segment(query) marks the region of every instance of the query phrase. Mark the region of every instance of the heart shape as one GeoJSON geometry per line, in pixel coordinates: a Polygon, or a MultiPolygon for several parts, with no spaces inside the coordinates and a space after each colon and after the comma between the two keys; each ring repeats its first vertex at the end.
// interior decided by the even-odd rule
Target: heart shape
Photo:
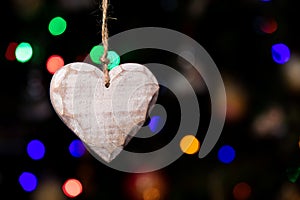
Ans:
{"type": "Polygon", "coordinates": [[[156,79],[149,69],[142,65],[133,63],[122,64],[110,70],[109,75],[111,80],[108,88],[104,87],[103,72],[95,66],[85,63],[78,62],[66,65],[59,70],[53,75],[50,86],[50,99],[55,111],[66,125],[82,140],[87,147],[107,162],[111,161],[121,152],[123,148],[138,131],[144,123],[148,114],[155,103],[158,95],[159,86],[156,79]]]}

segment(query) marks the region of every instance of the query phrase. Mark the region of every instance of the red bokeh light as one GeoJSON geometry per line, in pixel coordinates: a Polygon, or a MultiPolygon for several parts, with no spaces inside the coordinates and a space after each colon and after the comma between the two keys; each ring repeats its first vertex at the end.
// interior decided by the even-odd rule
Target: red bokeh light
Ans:
{"type": "Polygon", "coordinates": [[[18,45],[18,43],[12,42],[8,45],[5,55],[6,59],[10,61],[14,61],[16,59],[15,52],[16,49],[18,45]]]}
{"type": "Polygon", "coordinates": [[[58,55],[53,55],[48,58],[46,66],[47,66],[47,69],[49,73],[53,74],[59,69],[64,66],[64,61],[62,57],[58,55]]]}
{"type": "Polygon", "coordinates": [[[262,32],[269,34],[271,34],[275,32],[278,28],[278,26],[277,22],[273,19],[265,19],[265,21],[264,19],[260,25],[260,28],[262,32]]]}
{"type": "Polygon", "coordinates": [[[78,195],[82,193],[82,185],[79,180],[73,179],[68,179],[64,184],[62,187],[62,189],[64,193],[67,197],[73,198],[78,196],[78,195]]]}
{"type": "Polygon", "coordinates": [[[236,200],[245,200],[249,198],[251,194],[251,188],[247,183],[243,182],[236,184],[233,190],[233,195],[236,200]]]}

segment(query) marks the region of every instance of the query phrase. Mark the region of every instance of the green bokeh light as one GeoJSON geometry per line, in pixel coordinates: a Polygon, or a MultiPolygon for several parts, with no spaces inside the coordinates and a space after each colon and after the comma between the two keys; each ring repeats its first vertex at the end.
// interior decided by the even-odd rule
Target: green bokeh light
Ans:
{"type": "Polygon", "coordinates": [[[295,183],[296,183],[300,175],[300,168],[291,168],[287,169],[287,175],[290,182],[295,183]]]}
{"type": "Polygon", "coordinates": [[[96,64],[101,64],[100,58],[103,54],[104,50],[103,46],[99,45],[96,45],[98,46],[94,46],[91,50],[90,53],[90,57],[92,61],[96,64]]]}
{"type": "Polygon", "coordinates": [[[65,32],[67,25],[66,21],[62,18],[60,17],[56,17],[52,19],[49,24],[48,28],[51,34],[55,36],[61,35],[61,34],[65,32]]]}
{"type": "Polygon", "coordinates": [[[17,47],[15,51],[15,55],[17,60],[18,61],[22,63],[24,63],[30,60],[33,54],[33,50],[30,44],[25,42],[21,42],[23,43],[20,43],[17,47]]]}
{"type": "Polygon", "coordinates": [[[120,63],[120,57],[117,53],[113,51],[109,51],[107,56],[110,61],[110,62],[108,66],[108,70],[110,70],[119,65],[120,63]]]}
{"type": "MultiPolygon", "coordinates": [[[[97,64],[101,64],[101,60],[100,62],[101,56],[102,56],[104,51],[104,47],[101,45],[97,45],[92,48],[90,52],[90,57],[93,63],[97,64]]],[[[110,63],[108,65],[108,70],[110,70],[119,65],[120,63],[120,56],[114,51],[108,51],[107,57],[110,61],[110,63]]]]}

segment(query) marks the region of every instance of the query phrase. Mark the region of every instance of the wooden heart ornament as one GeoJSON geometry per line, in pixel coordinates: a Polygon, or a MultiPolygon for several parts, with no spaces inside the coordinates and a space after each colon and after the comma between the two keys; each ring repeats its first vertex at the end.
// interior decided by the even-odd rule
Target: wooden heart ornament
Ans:
{"type": "Polygon", "coordinates": [[[159,86],[156,79],[149,69],[142,65],[132,63],[122,64],[112,69],[109,74],[111,80],[109,88],[105,88],[103,72],[95,66],[85,63],[78,62],[66,65],[56,72],[51,80],[50,89],[50,96],[51,102],[56,112],[62,120],[85,144],[91,150],[107,162],[111,161],[121,152],[123,148],[138,131],[144,123],[148,113],[156,101],[158,94],[159,86]]]}

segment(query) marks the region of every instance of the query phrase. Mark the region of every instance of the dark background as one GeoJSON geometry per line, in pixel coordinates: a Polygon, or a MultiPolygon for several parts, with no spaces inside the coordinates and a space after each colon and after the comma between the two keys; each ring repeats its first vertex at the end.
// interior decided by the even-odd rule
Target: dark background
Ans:
{"type": "MultiPolygon", "coordinates": [[[[196,155],[185,155],[164,169],[148,174],[133,174],[121,172],[107,167],[93,157],[87,152],[82,158],[73,158],[68,151],[68,145],[76,137],[60,120],[52,108],[49,99],[48,89],[52,75],[46,70],[46,62],[49,56],[56,54],[61,55],[66,63],[83,60],[93,46],[101,43],[101,14],[97,2],[78,0],[12,0],[1,2],[0,57],[0,89],[1,93],[0,104],[0,199],[58,200],[67,198],[62,192],[61,187],[68,178],[76,178],[83,183],[83,193],[74,199],[139,199],[152,200],[165,199],[180,200],[187,199],[191,200],[206,199],[218,200],[225,199],[239,199],[233,193],[233,189],[239,182],[245,182],[251,187],[251,194],[248,199],[300,199],[299,184],[297,180],[299,173],[299,127],[300,111],[299,99],[300,85],[296,75],[300,75],[299,46],[299,6],[293,1],[277,0],[266,2],[255,0],[228,1],[224,0],[154,0],[150,1],[122,0],[111,0],[109,10],[110,19],[108,23],[109,34],[113,35],[129,29],[148,26],[170,28],[190,36],[205,48],[217,65],[225,82],[228,104],[227,119],[220,139],[211,153],[203,159],[199,159],[196,155]],[[10,42],[20,43],[24,41],[31,43],[35,52],[31,60],[25,63],[5,59],[5,52],[10,42]],[[280,65],[273,61],[271,52],[272,44],[283,43],[290,48],[292,57],[288,63],[280,65]],[[30,159],[26,152],[26,144],[33,139],[38,139],[44,142],[46,149],[45,157],[41,160],[35,161],[30,159]],[[23,171],[29,171],[35,174],[40,182],[34,192],[24,192],[17,179],[23,171]],[[56,16],[62,16],[67,22],[67,31],[62,35],[54,38],[48,31],[49,21],[56,16]],[[236,159],[230,164],[223,164],[218,159],[218,150],[225,144],[231,145],[236,150],[236,159]],[[143,197],[141,177],[147,177],[160,192],[160,198],[153,196],[143,197]],[[261,28],[270,19],[277,21],[278,27],[273,34],[264,33],[261,28]],[[38,96],[32,96],[33,91],[38,91],[38,96]],[[290,78],[289,74],[294,74],[296,78],[290,78]],[[32,80],[37,81],[37,85],[32,84],[32,80]]],[[[148,142],[135,139],[126,148],[138,152],[160,147],[169,142],[176,132],[178,120],[178,106],[172,94],[162,93],[157,101],[169,108],[168,119],[166,126],[157,137],[148,142]]],[[[156,50],[140,50],[121,56],[121,63],[131,62],[142,63],[154,62],[166,64],[180,70],[180,64],[188,65],[183,61],[179,62],[176,55],[156,50]]],[[[210,114],[210,104],[208,92],[199,78],[192,83],[200,100],[201,120],[197,137],[201,143],[205,136],[210,114]]],[[[186,72],[187,78],[192,75],[186,72]]]]}

